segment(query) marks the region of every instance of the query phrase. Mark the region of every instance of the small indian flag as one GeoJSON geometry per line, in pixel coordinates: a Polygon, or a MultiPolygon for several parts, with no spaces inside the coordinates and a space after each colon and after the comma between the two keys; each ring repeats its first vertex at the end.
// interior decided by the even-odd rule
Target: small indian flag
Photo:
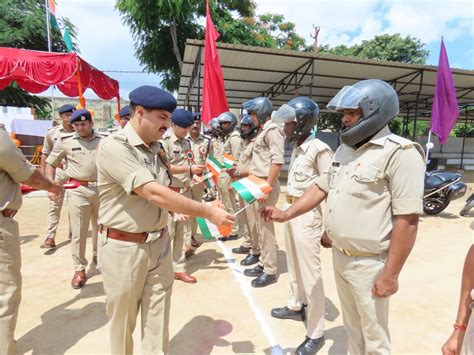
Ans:
{"type": "Polygon", "coordinates": [[[206,188],[212,188],[217,185],[218,181],[218,179],[216,175],[214,173],[210,172],[206,174],[195,184],[203,183],[204,184],[206,188]]]}
{"type": "MultiPolygon", "coordinates": [[[[231,234],[232,230],[232,225],[224,225],[218,226],[205,219],[196,216],[196,220],[201,231],[201,233],[205,239],[214,239],[227,236],[231,234]]],[[[206,203],[214,206],[218,206],[219,202],[218,200],[206,203]]]]}
{"type": "Polygon", "coordinates": [[[48,6],[50,14],[51,26],[56,28],[59,29],[63,37],[68,52],[73,52],[73,49],[72,40],[67,27],[62,17],[58,16],[56,10],[56,5],[55,0],[48,0],[48,6]]]}
{"type": "Polygon", "coordinates": [[[229,154],[223,154],[224,160],[224,167],[228,169],[232,169],[236,161],[236,158],[229,154]]]}
{"type": "Polygon", "coordinates": [[[271,192],[272,188],[266,181],[253,175],[249,175],[249,176],[240,180],[233,182],[231,185],[244,200],[249,204],[259,199],[265,195],[271,192]]]}
{"type": "Polygon", "coordinates": [[[220,175],[222,167],[222,166],[217,159],[213,156],[209,156],[207,160],[207,167],[210,171],[210,172],[215,174],[216,176],[220,175]]]}

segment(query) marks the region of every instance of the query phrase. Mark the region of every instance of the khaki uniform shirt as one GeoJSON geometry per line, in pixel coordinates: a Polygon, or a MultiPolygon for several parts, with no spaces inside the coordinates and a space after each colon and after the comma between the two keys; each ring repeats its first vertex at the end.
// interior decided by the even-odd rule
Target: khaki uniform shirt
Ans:
{"type": "Polygon", "coordinates": [[[19,183],[27,180],[32,176],[36,169],[25,157],[12,141],[4,126],[0,124],[0,210],[8,209],[17,210],[21,207],[22,201],[22,197],[19,183]]]}
{"type": "Polygon", "coordinates": [[[65,173],[70,178],[92,182],[97,181],[97,173],[96,162],[97,148],[101,139],[101,137],[94,131],[91,138],[88,139],[80,137],[76,132],[61,135],[60,139],[56,141],[51,152],[45,162],[55,168],[65,157],[66,163],[65,173]]]}
{"type": "MultiPolygon", "coordinates": [[[[161,142],[169,160],[170,164],[180,166],[190,166],[193,162],[194,155],[192,154],[191,145],[189,141],[185,138],[181,140],[171,131],[170,135],[162,140],[161,142]]],[[[173,174],[171,186],[181,188],[190,186],[192,181],[190,173],[186,172],[181,174],[173,174]]]]}
{"type": "Polygon", "coordinates": [[[242,151],[240,155],[236,170],[241,170],[249,167],[251,162],[253,149],[254,149],[255,142],[255,138],[251,138],[253,139],[242,140],[242,151]]]}
{"type": "Polygon", "coordinates": [[[74,132],[69,132],[65,130],[62,124],[61,124],[48,129],[48,130],[45,137],[42,150],[42,154],[49,155],[51,152],[55,143],[61,136],[69,133],[73,133],[74,132]]]}
{"type": "Polygon", "coordinates": [[[205,165],[208,156],[213,155],[211,139],[204,135],[200,134],[198,138],[194,140],[189,134],[188,138],[189,142],[190,142],[194,157],[194,164],[205,165]]]}
{"type": "Polygon", "coordinates": [[[224,141],[222,137],[217,137],[219,138],[213,138],[212,143],[214,157],[223,165],[223,160],[224,162],[223,155],[224,141]]]}
{"type": "Polygon", "coordinates": [[[228,135],[224,138],[223,147],[223,153],[232,155],[236,160],[237,161],[238,161],[241,153],[242,147],[242,139],[238,131],[234,131],[228,135]]]}
{"type": "Polygon", "coordinates": [[[97,157],[98,185],[100,201],[99,216],[99,223],[107,227],[115,228],[126,232],[137,233],[158,231],[166,226],[168,221],[168,211],[140,197],[134,193],[135,189],[148,183],[155,181],[162,185],[167,186],[172,182],[168,170],[169,165],[162,145],[158,142],[154,142],[149,146],[144,143],[130,124],[121,131],[104,139],[100,144],[97,157]]]}
{"type": "Polygon", "coordinates": [[[288,195],[297,197],[301,197],[307,189],[311,187],[315,182],[318,176],[328,170],[331,165],[333,158],[333,154],[329,146],[318,139],[316,139],[314,134],[312,134],[299,146],[295,146],[291,158],[288,176],[287,191],[288,195]]]}
{"type": "Polygon", "coordinates": [[[266,178],[269,175],[271,164],[284,164],[284,135],[282,129],[270,120],[265,123],[261,132],[256,136],[250,168],[250,174],[260,177],[266,178]]]}
{"type": "Polygon", "coordinates": [[[424,185],[424,176],[425,168],[422,148],[417,144],[391,133],[387,125],[367,143],[357,149],[342,144],[336,152],[330,169],[316,180],[316,184],[327,193],[326,208],[324,216],[324,221],[327,233],[337,246],[342,248],[373,253],[382,253],[388,250],[395,215],[422,214],[422,200],[424,185]]]}

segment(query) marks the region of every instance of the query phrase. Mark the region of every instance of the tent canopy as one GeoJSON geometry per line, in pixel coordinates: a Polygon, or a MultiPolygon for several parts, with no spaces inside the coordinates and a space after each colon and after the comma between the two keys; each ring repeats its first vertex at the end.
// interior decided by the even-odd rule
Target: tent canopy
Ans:
{"type": "Polygon", "coordinates": [[[9,85],[12,81],[16,81],[20,87],[29,92],[36,94],[47,90],[50,86],[55,85],[65,95],[71,97],[81,97],[85,90],[89,88],[93,90],[100,98],[107,100],[114,98],[119,99],[119,83],[115,80],[109,77],[89,64],[75,53],[54,53],[11,48],[0,47],[0,91],[9,85]]]}

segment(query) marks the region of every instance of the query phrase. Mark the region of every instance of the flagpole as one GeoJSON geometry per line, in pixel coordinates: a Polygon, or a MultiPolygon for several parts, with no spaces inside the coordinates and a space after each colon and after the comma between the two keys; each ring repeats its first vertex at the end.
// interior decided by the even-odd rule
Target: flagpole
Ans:
{"type": "Polygon", "coordinates": [[[425,165],[429,164],[428,163],[429,154],[430,150],[434,147],[434,145],[431,141],[432,133],[431,129],[430,131],[429,129],[428,140],[426,144],[426,150],[425,161],[425,165]]]}
{"type": "MultiPolygon", "coordinates": [[[[47,26],[46,30],[47,34],[47,42],[48,52],[52,52],[51,34],[50,29],[50,12],[48,0],[45,0],[46,16],[46,26],[47,26]]],[[[54,113],[54,84],[51,88],[51,106],[54,113]]]]}
{"type": "Polygon", "coordinates": [[[234,215],[236,216],[242,212],[243,211],[251,205],[249,204],[247,204],[247,205],[240,209],[236,212],[235,213],[234,215]]]}

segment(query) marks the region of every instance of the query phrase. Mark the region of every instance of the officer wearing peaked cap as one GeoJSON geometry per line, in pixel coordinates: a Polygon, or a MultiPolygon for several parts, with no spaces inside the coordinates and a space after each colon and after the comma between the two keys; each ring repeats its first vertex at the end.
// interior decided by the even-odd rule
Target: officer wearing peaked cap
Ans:
{"type": "MultiPolygon", "coordinates": [[[[173,112],[171,120],[172,122],[170,135],[163,139],[162,143],[166,153],[170,160],[170,170],[173,176],[172,182],[170,188],[188,198],[192,198],[191,189],[194,175],[202,175],[205,169],[205,165],[201,163],[196,163],[196,158],[192,150],[190,141],[186,138],[194,121],[193,113],[184,109],[177,109],[173,112]]],[[[173,265],[175,279],[188,283],[196,283],[196,278],[186,272],[184,245],[186,239],[188,243],[191,241],[191,221],[188,219],[182,221],[173,219],[169,221],[169,230],[172,241],[173,265]]]]}
{"type": "Polygon", "coordinates": [[[119,119],[120,125],[123,129],[128,122],[130,118],[130,106],[127,105],[127,106],[122,107],[119,113],[119,119]]]}
{"type": "Polygon", "coordinates": [[[96,160],[97,150],[101,137],[94,131],[91,112],[85,109],[75,110],[71,117],[70,122],[76,132],[62,135],[56,142],[50,154],[46,160],[46,176],[51,179],[55,176],[57,168],[65,158],[66,163],[65,175],[69,181],[79,185],[79,187],[67,191],[68,200],[69,218],[72,232],[71,245],[72,256],[75,272],[70,285],[76,289],[83,287],[87,281],[85,270],[88,262],[85,256],[89,227],[90,223],[92,227],[93,255],[92,259],[95,264],[97,260],[97,233],[98,227],[97,220],[98,216],[99,200],[97,185],[97,177],[96,160]]]}
{"type": "Polygon", "coordinates": [[[233,224],[234,217],[223,210],[193,201],[169,189],[172,179],[169,171],[170,163],[162,146],[158,141],[170,126],[171,113],[176,109],[176,101],[171,94],[152,86],[142,86],[130,92],[131,110],[131,119],[124,129],[104,139],[99,148],[97,164],[100,199],[99,221],[100,225],[99,260],[107,301],[106,310],[110,323],[110,341],[112,354],[133,354],[133,333],[139,309],[141,313],[142,354],[168,353],[170,304],[173,275],[172,253],[170,237],[167,232],[168,211],[207,218],[216,224],[233,224]]]}
{"type": "MultiPolygon", "coordinates": [[[[42,150],[41,165],[42,172],[44,173],[46,164],[46,160],[49,154],[50,154],[55,142],[59,139],[61,135],[73,132],[73,128],[70,123],[70,119],[73,113],[76,109],[73,105],[65,104],[58,109],[59,116],[61,121],[59,125],[54,126],[47,131],[44,141],[42,150]]],[[[48,225],[46,235],[41,248],[53,249],[56,247],[55,240],[56,233],[59,222],[60,214],[63,205],[64,195],[64,190],[57,200],[51,201],[49,203],[48,218],[48,225]]],[[[56,181],[62,183],[68,179],[65,174],[64,165],[65,161],[62,161],[56,170],[56,181]]],[[[71,237],[71,233],[69,230],[69,237],[71,237]]]]}

